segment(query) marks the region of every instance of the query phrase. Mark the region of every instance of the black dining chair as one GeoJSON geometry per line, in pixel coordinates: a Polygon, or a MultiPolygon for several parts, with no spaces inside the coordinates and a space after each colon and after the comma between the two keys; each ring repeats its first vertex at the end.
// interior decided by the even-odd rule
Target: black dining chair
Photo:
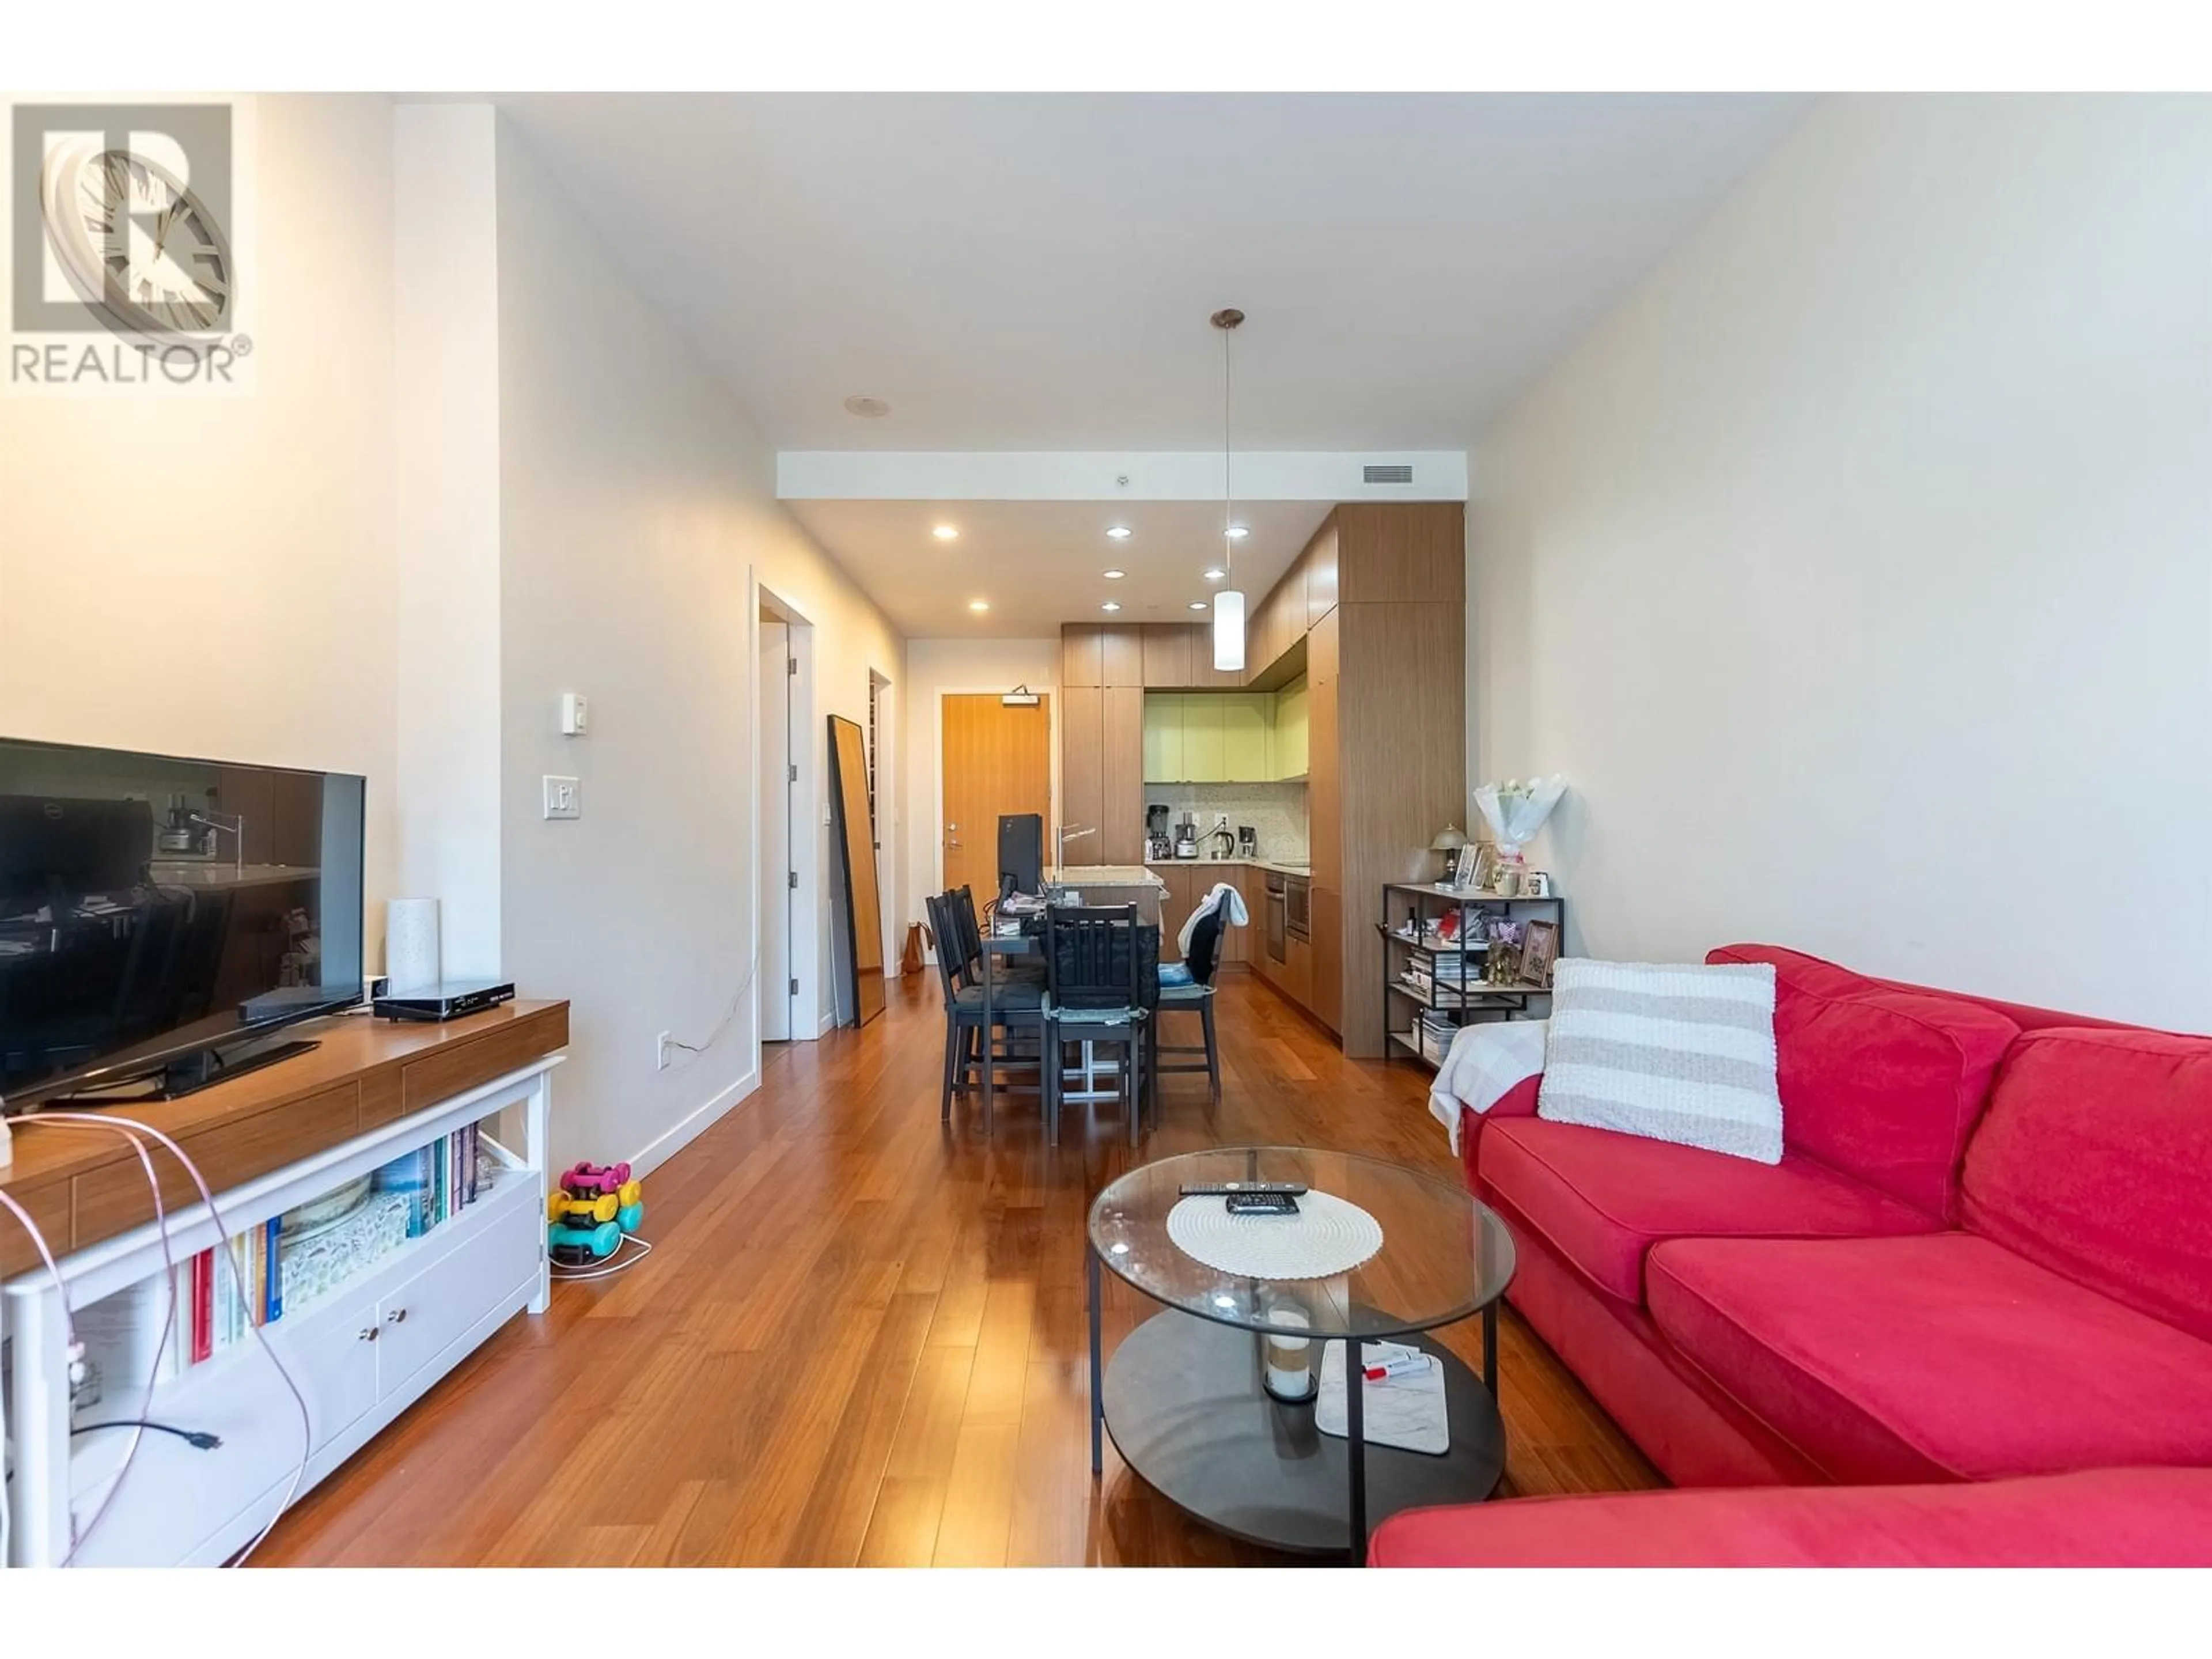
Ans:
{"type": "Polygon", "coordinates": [[[1158,1088],[1158,1080],[1170,1073],[1203,1073],[1209,1077],[1211,1102],[1218,1104],[1222,1095],[1214,1006],[1214,979],[1224,919],[1219,907],[1194,924],[1184,963],[1190,974],[1189,982],[1181,982],[1163,973],[1155,1016],[1148,1024],[1149,1048],[1147,1070],[1158,1088]],[[1198,1012],[1202,1026],[1202,1044],[1169,1045],[1164,1042],[1165,1020],[1171,1012],[1198,1012]],[[1186,1057],[1170,1061],[1164,1056],[1186,1057]]]}
{"type": "Polygon", "coordinates": [[[1012,1052],[1013,1034],[1018,1031],[1034,1032],[1038,1047],[1039,1094],[1048,1097],[1051,1085],[1041,982],[1036,980],[994,981],[989,1029],[985,1024],[982,986],[967,981],[958,963],[960,921],[952,894],[925,896],[926,916],[938,943],[936,963],[945,1004],[946,1024],[940,1107],[940,1121],[949,1121],[954,1093],[968,1093],[970,1080],[984,1066],[1027,1062],[1012,1052]],[[1001,1032],[1006,1040],[1005,1048],[999,1047],[1001,1032]]]}
{"type": "Polygon", "coordinates": [[[1130,1146],[1139,1144],[1145,1096],[1146,1031],[1158,994],[1157,928],[1139,926],[1135,906],[1089,908],[1054,906],[1047,909],[1044,955],[1047,973],[1045,1012],[1048,1088],[1045,1104],[1048,1141],[1057,1145],[1064,1044],[1073,1042],[1120,1046],[1125,1053],[1119,1077],[1130,1146]]]}

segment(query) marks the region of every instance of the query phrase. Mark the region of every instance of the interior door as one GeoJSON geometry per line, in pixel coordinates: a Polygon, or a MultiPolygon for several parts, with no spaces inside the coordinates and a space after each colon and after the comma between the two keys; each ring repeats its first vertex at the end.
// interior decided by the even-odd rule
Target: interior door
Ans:
{"type": "Polygon", "coordinates": [[[789,629],[784,623],[763,621],[760,629],[761,710],[760,716],[761,906],[759,980],[763,1041],[781,1042],[792,1038],[793,872],[791,690],[789,629]]]}
{"type": "Polygon", "coordinates": [[[945,888],[972,887],[979,906],[996,895],[999,887],[997,823],[1001,814],[1037,812],[1045,823],[1044,860],[1048,867],[1057,862],[1049,763],[1050,698],[1042,696],[1036,706],[1007,706],[997,694],[946,694],[942,700],[943,871],[945,888]]]}

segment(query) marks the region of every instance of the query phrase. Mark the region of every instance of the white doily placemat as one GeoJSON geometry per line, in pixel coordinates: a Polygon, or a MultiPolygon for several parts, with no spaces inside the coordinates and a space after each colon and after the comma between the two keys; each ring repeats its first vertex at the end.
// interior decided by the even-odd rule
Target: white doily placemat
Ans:
{"type": "Polygon", "coordinates": [[[1215,1269],[1242,1277],[1272,1279],[1316,1279],[1347,1272],[1374,1256],[1384,1243],[1381,1224],[1364,1209],[1328,1194],[1310,1191],[1298,1199],[1299,1211],[1295,1216],[1231,1215],[1219,1195],[1182,1198],[1169,1212],[1165,1225],[1170,1241],[1187,1255],[1215,1269]]]}

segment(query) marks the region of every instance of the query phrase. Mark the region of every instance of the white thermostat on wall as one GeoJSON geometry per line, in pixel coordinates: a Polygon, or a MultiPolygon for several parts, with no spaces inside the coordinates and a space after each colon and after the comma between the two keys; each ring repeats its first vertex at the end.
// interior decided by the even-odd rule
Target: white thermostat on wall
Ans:
{"type": "Polygon", "coordinates": [[[561,730],[564,735],[586,735],[588,729],[588,703],[586,696],[580,693],[569,692],[562,694],[561,703],[561,730]]]}

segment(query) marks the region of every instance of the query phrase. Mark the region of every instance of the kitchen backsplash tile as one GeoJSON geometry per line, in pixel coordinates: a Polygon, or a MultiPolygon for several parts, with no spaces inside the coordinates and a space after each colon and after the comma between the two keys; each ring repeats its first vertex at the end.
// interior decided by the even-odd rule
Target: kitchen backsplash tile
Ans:
{"type": "Polygon", "coordinates": [[[1232,834],[1238,826],[1249,825],[1256,830],[1259,857],[1296,863],[1309,855],[1307,788],[1304,782],[1221,784],[1147,784],[1146,803],[1168,805],[1171,825],[1188,812],[1198,826],[1202,849],[1217,815],[1226,815],[1232,834]]]}

